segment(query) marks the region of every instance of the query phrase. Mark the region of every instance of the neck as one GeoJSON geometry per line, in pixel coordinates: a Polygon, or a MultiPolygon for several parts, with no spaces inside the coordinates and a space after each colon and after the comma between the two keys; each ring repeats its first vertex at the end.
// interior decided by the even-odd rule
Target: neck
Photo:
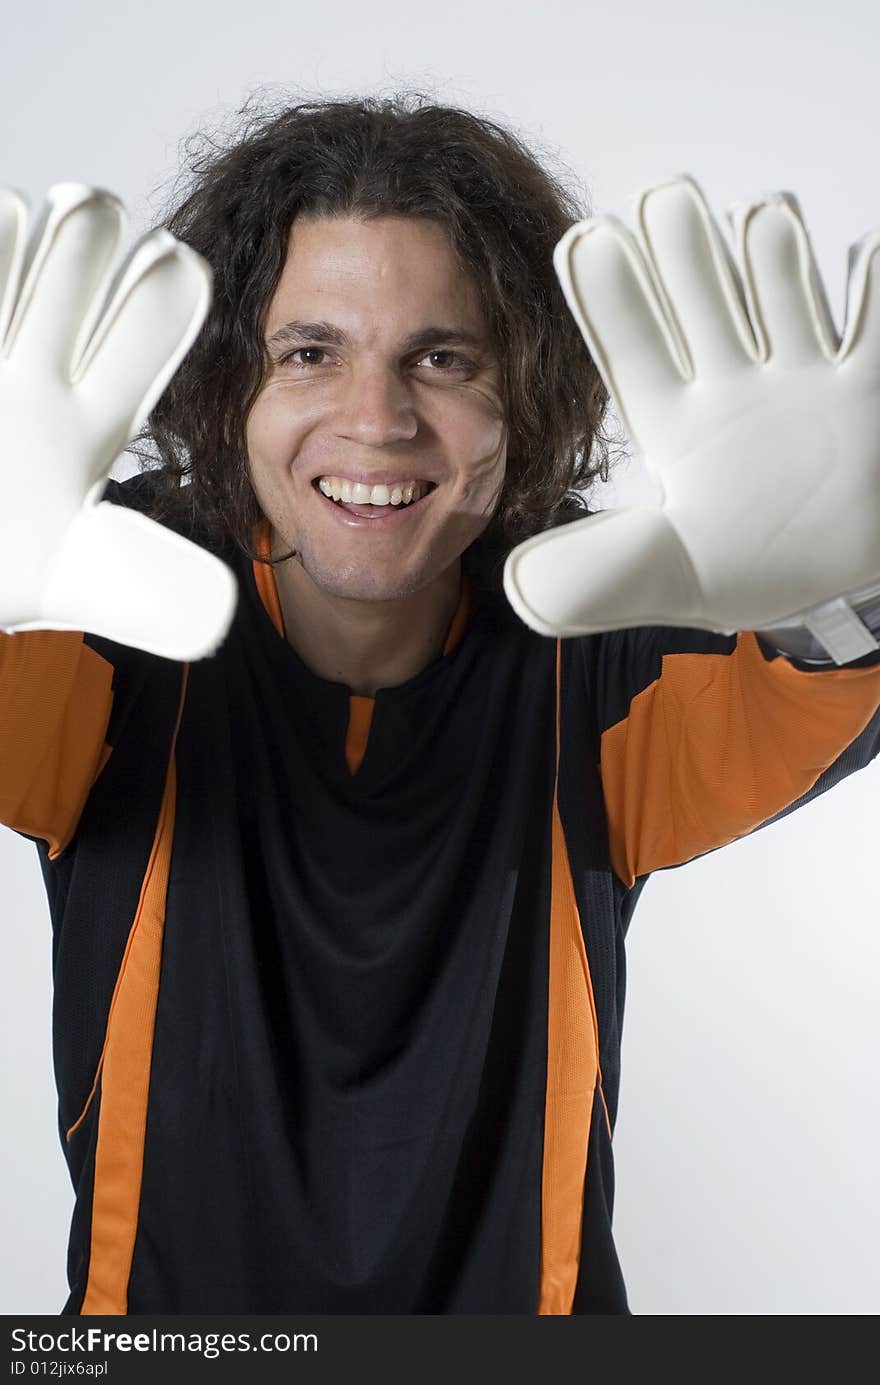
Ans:
{"type": "Polygon", "coordinates": [[[308,668],[320,678],[345,684],[356,694],[372,697],[379,688],[396,686],[417,675],[441,653],[460,597],[461,568],[460,559],[427,586],[406,597],[385,601],[362,601],[327,593],[312,580],[295,558],[275,567],[275,578],[287,639],[308,668]]]}

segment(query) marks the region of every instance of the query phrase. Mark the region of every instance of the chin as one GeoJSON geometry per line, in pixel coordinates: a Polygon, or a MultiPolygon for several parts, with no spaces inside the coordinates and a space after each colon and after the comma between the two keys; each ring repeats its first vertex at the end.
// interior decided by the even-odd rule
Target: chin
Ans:
{"type": "Polygon", "coordinates": [[[316,561],[308,554],[301,551],[300,556],[304,571],[318,587],[329,595],[354,601],[377,602],[397,600],[411,596],[429,584],[439,574],[416,569],[412,571],[386,568],[370,568],[360,565],[330,565],[316,561]]]}

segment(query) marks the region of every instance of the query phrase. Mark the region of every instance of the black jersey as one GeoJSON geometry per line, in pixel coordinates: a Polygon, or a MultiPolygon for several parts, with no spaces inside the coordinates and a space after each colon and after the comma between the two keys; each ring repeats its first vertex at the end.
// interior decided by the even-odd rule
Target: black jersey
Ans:
{"type": "MultiPolygon", "coordinates": [[[[36,841],[53,919],[54,1045],[61,1137],[76,1193],[69,1248],[67,1313],[626,1314],[626,1292],[612,1237],[613,1160],[628,922],[648,875],[719,847],[790,811],[865,764],[880,750],[880,670],[875,659],[824,671],[776,656],[752,632],[730,637],[655,626],[556,642],[526,629],[499,594],[467,587],[444,652],[417,676],[367,700],[310,672],[285,637],[270,568],[225,552],[239,579],[239,604],[229,636],[214,656],[186,665],[77,632],[35,631],[0,638],[0,820],[36,841]]],[[[142,507],[149,479],[107,484],[108,500],[142,507]]]]}

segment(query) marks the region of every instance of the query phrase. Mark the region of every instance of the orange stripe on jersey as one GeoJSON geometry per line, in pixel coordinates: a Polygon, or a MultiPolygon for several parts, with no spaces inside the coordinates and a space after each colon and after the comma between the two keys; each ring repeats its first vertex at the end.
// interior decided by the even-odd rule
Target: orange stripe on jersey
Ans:
{"type": "Polygon", "coordinates": [[[365,695],[349,694],[349,718],[346,737],[345,750],[346,761],[350,773],[355,774],[360,767],[366,750],[375,703],[374,698],[365,695]]]}
{"type": "Polygon", "coordinates": [[[91,787],[112,750],[104,741],[113,701],[113,666],[85,643],[81,632],[37,630],[0,635],[0,822],[30,836],[43,838],[48,844],[50,861],[55,859],[73,837],[91,787]]]}
{"type": "MultiPolygon", "coordinates": [[[[590,1125],[597,1078],[601,1089],[598,1030],[591,979],[558,803],[561,648],[557,640],[556,685],[556,782],[553,802],[551,884],[548,1044],[542,1195],[541,1266],[538,1315],[571,1314],[579,1267],[584,1193],[590,1125]]],[[[610,1136],[610,1123],[606,1107],[605,1114],[610,1136]]]]}
{"type": "MultiPolygon", "coordinates": [[[[253,570],[256,586],[264,606],[273,622],[277,631],[284,639],[286,635],[277,587],[274,568],[262,562],[253,561],[253,570]]],[[[271,558],[271,542],[269,521],[264,519],[255,524],[252,534],[257,553],[262,557],[271,558]]]]}
{"type": "Polygon", "coordinates": [[[682,863],[748,833],[802,796],[867,725],[880,703],[880,667],[799,670],[782,656],[767,662],[753,632],[743,632],[730,654],[674,653],[663,656],[661,676],[632,699],[627,716],[602,734],[601,771],[614,871],[629,888],[644,873],[682,863]]]}
{"type": "Polygon", "coordinates": [[[95,1166],[89,1271],[81,1315],[125,1315],[139,1209],[153,1041],[176,805],[176,770],[174,754],[185,698],[189,666],[184,663],[180,699],[159,818],[137,908],[112,997],[104,1045],[95,1077],[102,1079],[95,1166]]]}
{"type": "Polygon", "coordinates": [[[462,576],[458,603],[444,643],[442,652],[445,656],[456,647],[465,633],[473,610],[474,598],[473,584],[471,579],[466,573],[462,576]]]}

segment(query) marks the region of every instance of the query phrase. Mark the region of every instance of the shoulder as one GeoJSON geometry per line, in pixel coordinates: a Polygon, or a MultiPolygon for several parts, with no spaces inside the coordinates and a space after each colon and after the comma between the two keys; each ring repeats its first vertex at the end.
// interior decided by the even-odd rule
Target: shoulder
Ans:
{"type": "Polygon", "coordinates": [[[189,486],[174,488],[168,485],[164,471],[154,467],[120,481],[111,478],[107,480],[101,499],[139,512],[230,562],[234,545],[221,545],[213,538],[192,504],[188,503],[189,486]]]}
{"type": "Polygon", "coordinates": [[[160,474],[157,469],[141,472],[121,481],[109,477],[106,481],[102,499],[129,508],[144,510],[155,502],[159,487],[160,474]]]}

